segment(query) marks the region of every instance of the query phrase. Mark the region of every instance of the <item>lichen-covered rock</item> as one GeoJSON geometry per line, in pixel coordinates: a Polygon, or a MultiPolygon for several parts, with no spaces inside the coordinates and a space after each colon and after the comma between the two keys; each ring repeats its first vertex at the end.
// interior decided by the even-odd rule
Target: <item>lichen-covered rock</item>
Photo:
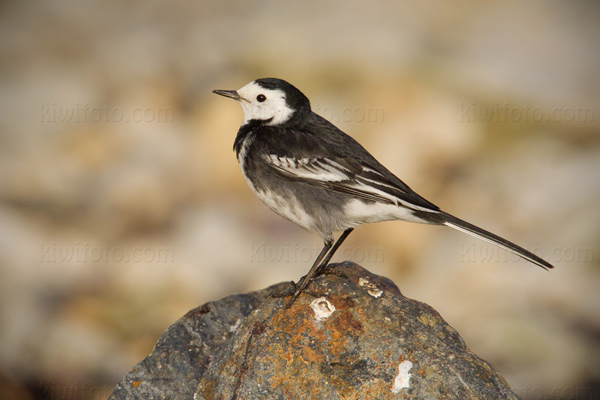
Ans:
{"type": "Polygon", "coordinates": [[[423,303],[405,298],[390,280],[372,274],[354,263],[331,264],[325,274],[317,278],[310,287],[313,295],[303,294],[288,311],[283,308],[286,299],[270,297],[286,288],[286,284],[280,284],[254,293],[231,296],[216,302],[208,303],[190,312],[170,327],[160,339],[151,355],[134,367],[115,388],[110,399],[301,399],[518,399],[504,380],[489,364],[471,352],[457,332],[443,320],[435,310],[423,303]]]}

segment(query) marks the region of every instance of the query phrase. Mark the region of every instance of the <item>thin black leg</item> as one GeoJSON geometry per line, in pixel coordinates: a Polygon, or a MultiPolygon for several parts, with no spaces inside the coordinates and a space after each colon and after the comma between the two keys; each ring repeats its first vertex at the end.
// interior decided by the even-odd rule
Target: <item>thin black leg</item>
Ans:
{"type": "Polygon", "coordinates": [[[329,239],[324,242],[324,246],[312,266],[307,275],[304,276],[295,287],[295,291],[292,296],[290,300],[286,303],[285,308],[288,308],[294,303],[296,299],[308,285],[318,267],[320,267],[322,259],[326,256],[328,251],[332,248],[333,240],[329,239]]]}
{"type": "Polygon", "coordinates": [[[302,278],[296,287],[296,290],[289,301],[286,303],[285,308],[289,308],[299,296],[309,285],[315,275],[322,271],[322,270],[328,263],[334,254],[341,245],[342,243],[353,230],[353,227],[344,231],[337,241],[333,245],[333,240],[329,240],[325,241],[324,246],[307,275],[302,278]]]}
{"type": "Polygon", "coordinates": [[[321,264],[314,273],[318,276],[322,271],[328,264],[334,254],[338,249],[344,241],[355,228],[349,228],[343,232],[336,242],[327,254],[327,256],[322,260],[321,264]]]}

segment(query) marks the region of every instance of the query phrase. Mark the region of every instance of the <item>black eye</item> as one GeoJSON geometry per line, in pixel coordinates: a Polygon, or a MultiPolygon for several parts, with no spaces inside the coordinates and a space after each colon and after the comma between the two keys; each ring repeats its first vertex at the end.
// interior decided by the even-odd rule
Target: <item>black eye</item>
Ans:
{"type": "Polygon", "coordinates": [[[264,102],[266,100],[266,96],[262,94],[259,94],[256,99],[257,99],[258,102],[264,102]]]}

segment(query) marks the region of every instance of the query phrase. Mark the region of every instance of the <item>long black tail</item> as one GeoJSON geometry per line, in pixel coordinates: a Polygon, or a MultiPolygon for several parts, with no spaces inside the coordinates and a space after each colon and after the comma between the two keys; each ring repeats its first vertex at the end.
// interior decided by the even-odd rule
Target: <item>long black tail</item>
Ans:
{"type": "Polygon", "coordinates": [[[551,264],[538,256],[527,250],[503,238],[451,215],[441,211],[437,214],[435,219],[440,218],[442,219],[439,223],[469,234],[496,245],[517,255],[528,261],[541,267],[547,270],[555,268],[551,264]]]}

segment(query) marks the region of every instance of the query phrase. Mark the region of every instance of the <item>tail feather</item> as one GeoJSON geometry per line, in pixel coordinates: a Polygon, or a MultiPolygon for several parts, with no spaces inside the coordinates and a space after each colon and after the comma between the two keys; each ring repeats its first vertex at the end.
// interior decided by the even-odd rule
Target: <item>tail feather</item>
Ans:
{"type": "Polygon", "coordinates": [[[525,249],[505,239],[483,229],[469,223],[444,212],[440,212],[438,215],[441,219],[440,223],[466,233],[496,245],[521,257],[522,258],[547,270],[555,268],[554,266],[540,257],[525,249]]]}

